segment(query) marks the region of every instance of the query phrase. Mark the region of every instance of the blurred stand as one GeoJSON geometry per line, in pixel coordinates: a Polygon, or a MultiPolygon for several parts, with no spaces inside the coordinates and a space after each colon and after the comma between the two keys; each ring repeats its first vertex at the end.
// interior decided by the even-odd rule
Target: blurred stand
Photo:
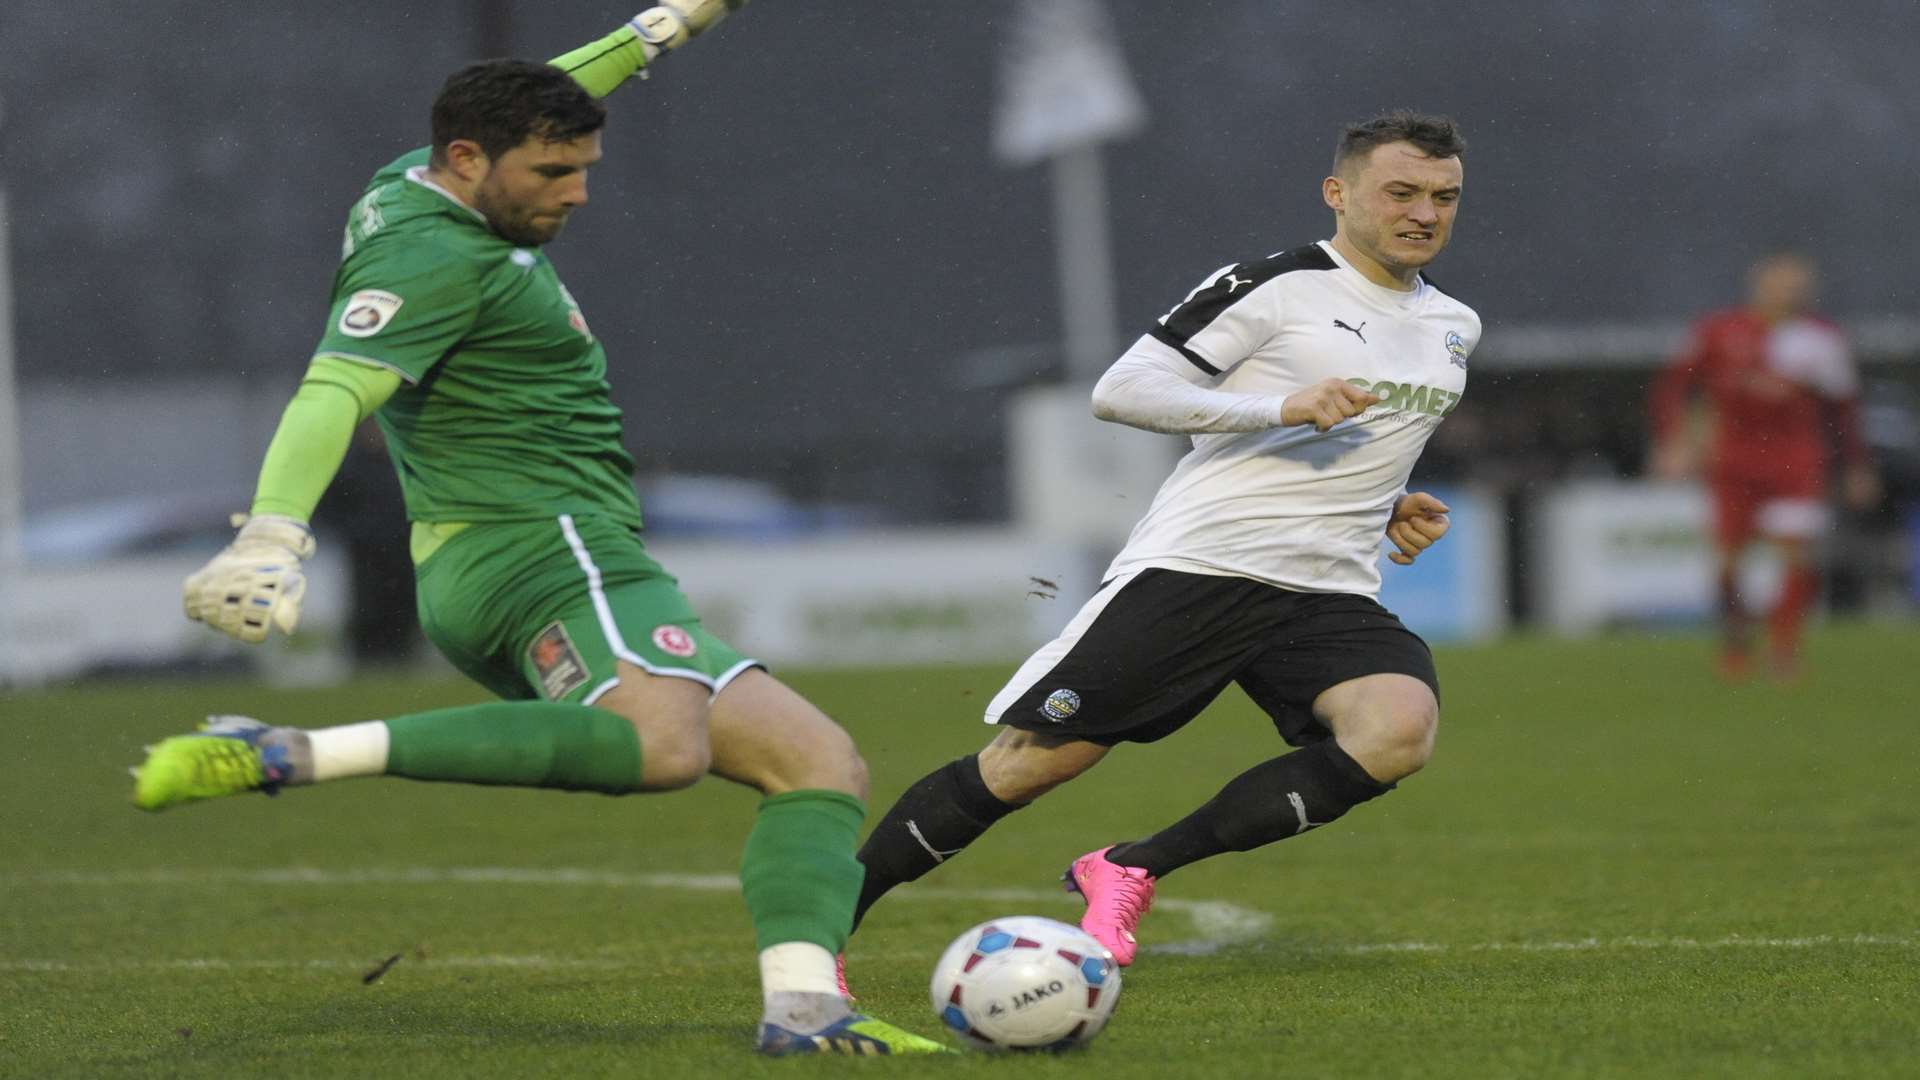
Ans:
{"type": "MultiPolygon", "coordinates": [[[[1085,388],[1152,311],[1231,236],[1281,246],[1325,225],[1320,208],[1277,191],[1353,98],[1346,48],[1314,53],[1313,15],[1262,5],[1110,5],[1097,0],[1017,0],[986,19],[971,7],[870,5],[851,40],[849,20],[796,5],[766,5],[684,67],[663,67],[622,129],[648,145],[601,181],[600,224],[567,238],[567,262],[616,317],[632,449],[660,467],[642,482],[650,540],[712,623],[777,662],[1014,659],[1059,629],[1182,449],[1182,442],[1093,421],[1085,388]],[[1113,145],[1143,129],[1148,99],[1134,83],[1122,46],[1141,60],[1156,136],[1113,145]],[[857,92],[878,104],[821,120],[814,102],[857,92]],[[843,59],[766,76],[772,53],[843,59]],[[989,55],[1001,62],[991,132],[981,119],[989,55]],[[1245,32],[1229,55],[1211,53],[1224,26],[1245,32]]],[[[106,52],[139,58],[106,84],[79,68],[16,66],[50,104],[10,118],[8,174],[16,288],[8,289],[0,240],[0,307],[18,315],[18,410],[0,410],[0,683],[122,670],[287,670],[303,656],[353,655],[375,665],[434,655],[418,647],[404,517],[384,455],[359,445],[326,506],[303,626],[294,640],[246,651],[180,618],[178,583],[226,539],[310,342],[343,199],[388,152],[419,140],[419,104],[458,63],[493,54],[549,55],[604,11],[464,0],[464,34],[440,20],[398,20],[378,34],[322,10],[281,12],[273,32],[313,41],[353,70],[290,69],[233,19],[212,40],[192,21],[102,24],[106,52]],[[183,72],[219,109],[183,109],[183,72]],[[213,41],[222,65],[177,61],[213,41]],[[244,168],[253,161],[325,162],[326,167],[244,168]]],[[[1704,620],[1707,611],[1648,582],[1706,551],[1698,493],[1646,484],[1646,386],[1683,331],[1651,317],[1707,302],[1714,265],[1730,265],[1722,212],[1767,212],[1826,181],[1822,163],[1892,149],[1854,172],[1872,205],[1894,205],[1910,148],[1890,78],[1912,66],[1882,23],[1776,11],[1708,38],[1542,16],[1515,1],[1510,17],[1437,30],[1464,48],[1578,46],[1600,62],[1554,70],[1566,93],[1514,98],[1509,65],[1461,65],[1443,40],[1429,59],[1494,138],[1485,161],[1501,219],[1465,233],[1443,276],[1490,316],[1463,403],[1435,433],[1412,483],[1448,492],[1460,519],[1441,559],[1386,572],[1389,603],[1472,638],[1518,625],[1590,630],[1704,620]],[[1670,115],[1672,88],[1616,74],[1657,47],[1694,65],[1702,48],[1761,64],[1786,27],[1858,61],[1843,84],[1822,67],[1730,74],[1701,87],[1695,140],[1564,139],[1604,92],[1628,131],[1670,115]],[[1512,163],[1578,181],[1598,146],[1633,173],[1679,177],[1652,216],[1638,194],[1590,191],[1597,227],[1578,258],[1543,276],[1529,238],[1563,230],[1567,187],[1513,182],[1512,163]],[[1760,182],[1730,193],[1723,176],[1784,137],[1809,151],[1780,158],[1760,182]],[[1547,565],[1551,534],[1603,571],[1576,579],[1547,565]],[[1502,314],[1584,321],[1514,326],[1502,314]]],[[[1879,507],[1842,516],[1825,552],[1833,610],[1911,616],[1920,597],[1920,321],[1848,318],[1867,385],[1864,419],[1886,490],[1879,507]]],[[[8,27],[26,56],[58,56],[72,20],[44,3],[23,6],[8,27]]],[[[1898,259],[1859,259],[1844,287],[1870,312],[1905,303],[1898,259]]],[[[1860,215],[1816,199],[1807,231],[1858,244],[1860,215]]],[[[0,314],[0,387],[9,342],[0,314]]]]}
{"type": "MultiPolygon", "coordinates": [[[[1148,503],[1185,442],[1093,420],[1084,383],[1069,379],[1059,346],[1035,344],[964,355],[947,372],[954,408],[975,419],[961,438],[927,438],[912,456],[885,453],[872,426],[796,428],[770,475],[752,480],[652,471],[641,477],[650,540],[710,619],[778,662],[836,663],[898,655],[1003,660],[1057,632],[1148,503]],[[880,498],[905,478],[923,495],[910,506],[880,498]]],[[[233,646],[179,617],[178,582],[230,536],[224,515],[243,506],[285,387],[199,380],[81,387],[27,385],[21,400],[21,437],[38,490],[97,491],[79,504],[28,509],[25,577],[10,587],[11,638],[0,652],[0,682],[23,683],[124,671],[232,672],[240,664],[283,672],[302,662],[316,679],[353,657],[372,665],[426,660],[415,625],[404,516],[391,467],[366,430],[321,512],[322,539],[300,635],[255,651],[233,646]],[[249,450],[236,456],[200,436],[238,416],[251,426],[230,441],[249,450]],[[120,465],[109,474],[93,467],[104,452],[120,465]]],[[[1579,634],[1611,627],[1700,625],[1710,613],[1701,589],[1663,590],[1660,581],[1705,580],[1705,494],[1644,481],[1646,387],[1679,327],[1495,327],[1474,357],[1466,400],[1435,433],[1412,483],[1470,497],[1446,546],[1463,550],[1452,566],[1383,567],[1389,604],[1420,615],[1422,633],[1468,640],[1527,625],[1579,634]],[[1590,574],[1561,573],[1546,560],[1542,537],[1561,535],[1590,574]]],[[[1920,595],[1920,335],[1892,323],[1849,326],[1861,348],[1866,427],[1886,496],[1869,512],[1841,515],[1826,552],[1833,612],[1910,618],[1920,595]]]]}
{"type": "Polygon", "coordinates": [[[1920,599],[1920,524],[1920,373],[1909,367],[1903,371],[1869,372],[1864,384],[1862,419],[1865,439],[1874,454],[1882,488],[1880,504],[1865,510],[1842,509],[1830,561],[1830,601],[1834,610],[1876,613],[1910,612],[1920,599]],[[1892,586],[1904,580],[1905,590],[1892,586]]]}
{"type": "MultiPolygon", "coordinates": [[[[1436,434],[1416,474],[1416,481],[1469,479],[1501,493],[1507,509],[1513,557],[1510,575],[1516,620],[1574,630],[1609,625],[1658,625],[1705,620],[1707,596],[1697,587],[1666,595],[1667,603],[1637,609],[1624,596],[1653,576],[1671,573],[1651,552],[1698,560],[1699,573],[1709,573],[1704,494],[1699,488],[1645,484],[1649,431],[1643,405],[1653,374],[1677,346],[1683,332],[1678,326],[1527,327],[1507,331],[1495,325],[1476,356],[1466,399],[1436,434]],[[1588,495],[1612,501],[1610,512],[1588,514],[1583,529],[1601,531],[1568,536],[1592,557],[1613,551],[1618,577],[1606,599],[1623,607],[1601,620],[1560,621],[1547,609],[1568,584],[1546,560],[1557,527],[1547,519],[1584,483],[1588,495]]],[[[1827,605],[1833,613],[1911,617],[1917,588],[1911,560],[1915,511],[1920,509],[1920,326],[1909,320],[1886,319],[1848,325],[1857,347],[1863,381],[1864,434],[1882,478],[1884,495],[1873,509],[1839,513],[1820,554],[1828,574],[1827,605]]],[[[1764,554],[1750,570],[1765,593],[1772,589],[1764,554]]]]}

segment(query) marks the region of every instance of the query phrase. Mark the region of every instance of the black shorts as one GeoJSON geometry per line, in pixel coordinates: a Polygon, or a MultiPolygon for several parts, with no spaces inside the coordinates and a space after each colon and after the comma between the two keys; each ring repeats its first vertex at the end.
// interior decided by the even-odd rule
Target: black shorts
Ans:
{"type": "Polygon", "coordinates": [[[1306,745],[1332,735],[1311,711],[1314,700],[1331,686],[1369,674],[1396,673],[1419,678],[1439,696],[1437,673],[1427,644],[1372,598],[1353,594],[1296,592],[1239,577],[1203,575],[1153,568],[1109,580],[1100,588],[1058,638],[1033,655],[987,708],[986,721],[1036,732],[1066,735],[1105,745],[1159,740],[1181,728],[1235,681],[1271,717],[1280,735],[1291,745],[1306,745]]]}

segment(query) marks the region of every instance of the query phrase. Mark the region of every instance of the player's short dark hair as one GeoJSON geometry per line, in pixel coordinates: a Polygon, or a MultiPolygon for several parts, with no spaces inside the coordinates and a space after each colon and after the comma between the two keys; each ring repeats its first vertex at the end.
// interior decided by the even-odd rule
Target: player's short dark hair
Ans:
{"type": "Polygon", "coordinates": [[[1396,142],[1408,142],[1430,157],[1442,158],[1459,156],[1466,150],[1466,143],[1453,119],[1445,116],[1421,113],[1408,109],[1396,109],[1345,127],[1336,145],[1333,166],[1335,174],[1352,158],[1364,156],[1379,146],[1396,142]]]}
{"type": "Polygon", "coordinates": [[[456,138],[476,142],[493,160],[535,135],[548,142],[570,141],[603,128],[606,120],[606,107],[563,70],[548,64],[510,59],[495,59],[472,64],[449,77],[432,105],[431,120],[433,161],[444,162],[446,149],[456,138]]]}

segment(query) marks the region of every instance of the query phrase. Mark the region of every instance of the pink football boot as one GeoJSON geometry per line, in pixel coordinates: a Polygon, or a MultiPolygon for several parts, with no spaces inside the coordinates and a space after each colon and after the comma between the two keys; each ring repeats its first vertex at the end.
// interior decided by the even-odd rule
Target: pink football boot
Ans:
{"type": "Polygon", "coordinates": [[[1135,928],[1152,905],[1156,880],[1143,869],[1119,866],[1105,859],[1109,846],[1082,856],[1074,861],[1064,876],[1068,890],[1081,894],[1088,906],[1080,922],[1081,927],[1110,950],[1116,963],[1123,967],[1130,965],[1136,952],[1135,928]]]}

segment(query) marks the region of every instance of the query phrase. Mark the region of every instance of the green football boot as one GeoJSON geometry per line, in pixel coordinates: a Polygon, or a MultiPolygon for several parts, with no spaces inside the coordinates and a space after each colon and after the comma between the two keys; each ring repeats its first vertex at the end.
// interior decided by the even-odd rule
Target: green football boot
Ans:
{"type": "Polygon", "coordinates": [[[135,779],[133,803],[142,810],[158,811],[178,804],[257,790],[274,795],[293,772],[284,745],[262,745],[262,737],[270,730],[267,725],[243,716],[210,717],[198,733],[170,737],[149,748],[145,763],[130,770],[135,779]]]}
{"type": "Polygon", "coordinates": [[[814,1032],[797,1032],[777,1024],[763,1022],[760,1027],[757,1049],[762,1054],[775,1057],[808,1054],[831,1054],[851,1056],[872,1056],[958,1053],[945,1044],[913,1034],[883,1021],[860,1014],[853,1014],[814,1032]]]}

